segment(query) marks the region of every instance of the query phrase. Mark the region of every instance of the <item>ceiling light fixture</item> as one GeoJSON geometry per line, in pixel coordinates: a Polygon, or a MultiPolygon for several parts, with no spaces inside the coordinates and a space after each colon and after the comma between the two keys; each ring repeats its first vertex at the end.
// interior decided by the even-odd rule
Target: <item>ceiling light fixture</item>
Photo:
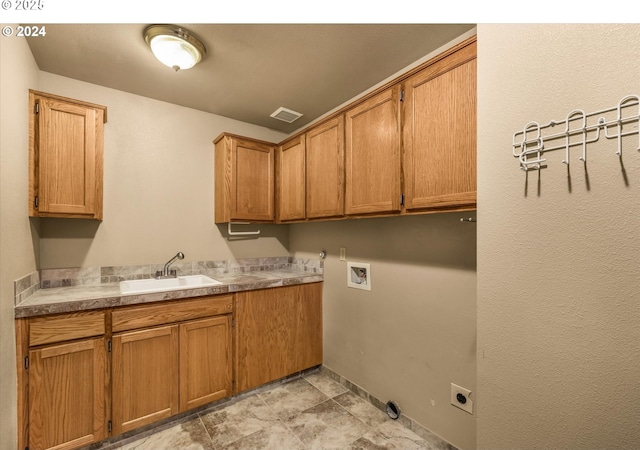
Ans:
{"type": "Polygon", "coordinates": [[[150,47],[157,59],[165,65],[174,69],[175,71],[188,69],[196,65],[206,54],[206,50],[203,43],[186,29],[175,25],[151,25],[144,29],[144,37],[146,42],[150,47]]]}

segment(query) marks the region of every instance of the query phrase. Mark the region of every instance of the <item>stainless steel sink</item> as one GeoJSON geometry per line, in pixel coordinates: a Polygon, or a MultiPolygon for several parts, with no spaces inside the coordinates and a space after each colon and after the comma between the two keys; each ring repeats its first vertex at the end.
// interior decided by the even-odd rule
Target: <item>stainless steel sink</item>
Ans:
{"type": "Polygon", "coordinates": [[[223,283],[204,275],[191,275],[189,276],[181,276],[173,278],[130,280],[120,282],[120,290],[121,294],[134,294],[158,292],[214,286],[223,283]]]}

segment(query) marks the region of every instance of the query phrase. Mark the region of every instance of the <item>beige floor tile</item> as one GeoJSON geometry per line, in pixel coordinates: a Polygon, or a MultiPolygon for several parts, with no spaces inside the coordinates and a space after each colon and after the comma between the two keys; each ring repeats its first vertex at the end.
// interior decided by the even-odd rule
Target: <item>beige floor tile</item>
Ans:
{"type": "Polygon", "coordinates": [[[227,446],[221,447],[221,450],[303,450],[306,448],[300,440],[288,429],[281,423],[275,423],[257,432],[247,436],[232,443],[227,446]]]}
{"type": "Polygon", "coordinates": [[[257,395],[276,413],[278,417],[284,420],[289,418],[328,399],[328,397],[313,386],[304,379],[298,379],[257,395]]]}
{"type": "Polygon", "coordinates": [[[285,421],[285,425],[310,449],[344,449],[371,429],[332,400],[327,400],[285,421]]]}
{"type": "Polygon", "coordinates": [[[388,421],[392,421],[387,414],[383,412],[371,404],[350,391],[349,391],[334,398],[336,402],[352,414],[370,427],[376,427],[388,421]]]}
{"type": "Polygon", "coordinates": [[[178,449],[183,450],[214,450],[214,446],[211,441],[199,417],[191,420],[157,432],[129,443],[119,446],[117,450],[174,450],[178,449]]]}
{"type": "Polygon", "coordinates": [[[303,378],[327,396],[331,398],[335,397],[348,391],[348,388],[335,381],[327,376],[320,373],[313,373],[303,378]]]}
{"type": "Polygon", "coordinates": [[[280,421],[273,411],[257,396],[252,396],[225,407],[223,409],[206,414],[201,414],[201,419],[215,446],[220,447],[226,445],[271,426],[280,421]]]}

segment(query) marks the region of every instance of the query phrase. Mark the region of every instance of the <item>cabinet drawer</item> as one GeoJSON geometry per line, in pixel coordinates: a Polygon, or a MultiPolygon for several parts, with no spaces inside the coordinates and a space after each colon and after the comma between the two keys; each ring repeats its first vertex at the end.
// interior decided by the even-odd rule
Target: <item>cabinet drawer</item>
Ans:
{"type": "Polygon", "coordinates": [[[182,300],[167,302],[156,305],[145,305],[119,308],[112,312],[112,329],[114,333],[123,331],[172,323],[199,318],[231,313],[233,308],[233,294],[210,297],[206,297],[190,300],[182,300]]]}
{"type": "Polygon", "coordinates": [[[77,339],[102,335],[105,333],[105,311],[92,311],[34,318],[29,320],[29,345],[34,346],[72,340],[77,339]]]}

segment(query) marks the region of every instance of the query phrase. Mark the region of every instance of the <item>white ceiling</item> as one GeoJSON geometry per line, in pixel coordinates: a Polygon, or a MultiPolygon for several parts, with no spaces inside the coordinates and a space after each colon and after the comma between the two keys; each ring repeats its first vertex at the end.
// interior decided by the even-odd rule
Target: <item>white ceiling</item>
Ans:
{"type": "Polygon", "coordinates": [[[28,38],[29,45],[40,70],[216,114],[289,133],[301,127],[366,90],[431,52],[473,28],[474,24],[179,24],[197,35],[207,47],[207,55],[201,63],[192,69],[176,72],[157,61],[143,39],[143,31],[147,24],[49,24],[45,37],[28,38]],[[272,118],[270,114],[282,106],[305,115],[290,125],[272,118]]]}

